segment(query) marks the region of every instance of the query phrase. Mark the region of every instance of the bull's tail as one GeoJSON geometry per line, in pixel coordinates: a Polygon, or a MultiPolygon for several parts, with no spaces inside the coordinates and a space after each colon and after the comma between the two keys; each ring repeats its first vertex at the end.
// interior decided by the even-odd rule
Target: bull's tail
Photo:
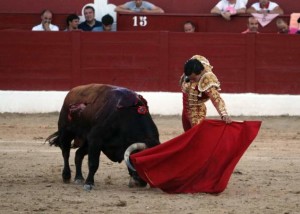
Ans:
{"type": "Polygon", "coordinates": [[[50,146],[60,146],[59,139],[59,131],[56,131],[56,132],[52,134],[46,138],[45,142],[48,142],[50,146]]]}

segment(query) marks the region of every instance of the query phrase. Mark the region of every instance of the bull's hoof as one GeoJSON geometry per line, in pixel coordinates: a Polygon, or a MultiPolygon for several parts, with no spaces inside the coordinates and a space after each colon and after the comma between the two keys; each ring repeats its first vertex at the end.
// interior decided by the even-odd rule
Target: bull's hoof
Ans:
{"type": "Polygon", "coordinates": [[[70,183],[71,177],[71,171],[70,170],[66,170],[64,169],[62,173],[63,182],[66,183],[70,183]]]}
{"type": "Polygon", "coordinates": [[[63,182],[66,183],[70,183],[70,179],[64,179],[63,177],[63,182]]]}
{"type": "Polygon", "coordinates": [[[128,186],[129,188],[140,187],[146,187],[147,185],[147,183],[145,181],[141,180],[135,180],[134,178],[130,177],[129,183],[128,186]]]}
{"type": "Polygon", "coordinates": [[[88,184],[84,184],[84,186],[83,187],[85,191],[91,191],[94,186],[95,185],[88,184]]]}
{"type": "Polygon", "coordinates": [[[76,179],[75,178],[74,183],[80,185],[84,184],[84,179],[76,179]]]}

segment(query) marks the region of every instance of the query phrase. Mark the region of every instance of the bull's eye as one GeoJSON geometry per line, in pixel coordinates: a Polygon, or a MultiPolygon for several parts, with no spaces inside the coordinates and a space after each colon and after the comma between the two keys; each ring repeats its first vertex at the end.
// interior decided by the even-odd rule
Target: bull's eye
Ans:
{"type": "Polygon", "coordinates": [[[148,113],[148,111],[147,107],[143,106],[138,106],[137,111],[139,114],[144,114],[148,113]]]}

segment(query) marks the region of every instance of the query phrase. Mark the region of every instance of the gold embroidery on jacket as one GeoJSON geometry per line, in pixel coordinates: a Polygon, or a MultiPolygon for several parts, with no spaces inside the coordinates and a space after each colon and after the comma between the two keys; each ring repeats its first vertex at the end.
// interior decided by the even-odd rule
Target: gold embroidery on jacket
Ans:
{"type": "Polygon", "coordinates": [[[223,99],[221,97],[218,91],[215,87],[214,87],[210,88],[210,89],[206,91],[206,93],[210,98],[213,104],[221,117],[225,115],[227,115],[227,113],[225,103],[223,99]]]}
{"type": "Polygon", "coordinates": [[[204,66],[204,70],[202,75],[198,83],[188,83],[182,82],[182,91],[188,95],[186,103],[184,104],[190,121],[193,126],[199,124],[206,116],[207,112],[205,102],[210,98],[213,104],[216,108],[221,117],[222,116],[227,115],[225,104],[218,91],[220,90],[220,83],[215,75],[212,71],[213,66],[211,66],[208,60],[204,56],[196,55],[191,58],[196,59],[200,61],[204,66]],[[202,96],[205,94],[206,96],[202,96]]]}

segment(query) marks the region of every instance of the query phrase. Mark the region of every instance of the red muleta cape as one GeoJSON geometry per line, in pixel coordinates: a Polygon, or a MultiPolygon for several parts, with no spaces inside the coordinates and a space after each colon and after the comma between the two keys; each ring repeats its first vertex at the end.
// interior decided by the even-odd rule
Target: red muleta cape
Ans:
{"type": "Polygon", "coordinates": [[[219,120],[206,120],[179,136],[155,147],[133,154],[130,157],[132,163],[140,176],[153,187],[159,188],[168,193],[195,193],[199,192],[214,193],[221,193],[226,187],[233,171],[240,158],[257,135],[261,125],[261,121],[253,121],[233,122],[229,124],[219,120]]]}

